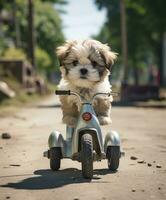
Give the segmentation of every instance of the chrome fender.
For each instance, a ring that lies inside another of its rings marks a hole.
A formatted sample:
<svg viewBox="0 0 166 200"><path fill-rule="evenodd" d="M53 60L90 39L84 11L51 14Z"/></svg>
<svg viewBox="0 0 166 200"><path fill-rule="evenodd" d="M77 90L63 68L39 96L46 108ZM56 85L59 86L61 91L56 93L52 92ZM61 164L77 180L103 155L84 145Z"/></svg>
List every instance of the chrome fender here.
<svg viewBox="0 0 166 200"><path fill-rule="evenodd" d="M64 147L65 143L65 141L62 135L59 131L53 131L50 135L48 140L48 144L49 148L56 147Z"/></svg>
<svg viewBox="0 0 166 200"><path fill-rule="evenodd" d="M105 137L104 146L104 151L106 152L108 146L120 146L120 142L121 143L119 134L115 131L111 131L107 133Z"/></svg>

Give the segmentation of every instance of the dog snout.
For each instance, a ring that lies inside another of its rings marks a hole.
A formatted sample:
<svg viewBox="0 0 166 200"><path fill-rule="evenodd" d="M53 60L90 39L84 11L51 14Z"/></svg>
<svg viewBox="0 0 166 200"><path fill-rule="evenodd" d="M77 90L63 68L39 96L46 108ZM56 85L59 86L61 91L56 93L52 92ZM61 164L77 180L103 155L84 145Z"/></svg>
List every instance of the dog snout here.
<svg viewBox="0 0 166 200"><path fill-rule="evenodd" d="M89 72L88 71L86 68L82 68L81 67L80 72L82 75L85 75Z"/></svg>

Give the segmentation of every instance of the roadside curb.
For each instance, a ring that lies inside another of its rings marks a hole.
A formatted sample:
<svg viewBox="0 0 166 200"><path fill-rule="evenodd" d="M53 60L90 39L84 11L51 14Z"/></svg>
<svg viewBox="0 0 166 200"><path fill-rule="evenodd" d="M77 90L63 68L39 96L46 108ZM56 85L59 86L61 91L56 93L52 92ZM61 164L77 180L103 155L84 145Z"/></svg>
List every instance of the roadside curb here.
<svg viewBox="0 0 166 200"><path fill-rule="evenodd" d="M160 108L165 109L166 109L166 103L156 102L151 102L153 103L149 102L130 102L116 101L118 102L113 102L112 104L113 106L122 107L134 107L151 108L158 109L156 108L162 109Z"/></svg>

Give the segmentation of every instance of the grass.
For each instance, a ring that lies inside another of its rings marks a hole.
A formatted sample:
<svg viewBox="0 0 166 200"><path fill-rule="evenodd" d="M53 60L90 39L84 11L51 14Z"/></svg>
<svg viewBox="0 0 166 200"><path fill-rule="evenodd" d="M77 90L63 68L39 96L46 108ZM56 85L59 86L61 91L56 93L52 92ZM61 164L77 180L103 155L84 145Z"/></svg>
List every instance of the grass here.
<svg viewBox="0 0 166 200"><path fill-rule="evenodd" d="M0 117L5 117L5 116L14 114L14 113L19 110L17 109L23 108L26 104L26 106L31 104L41 99L41 96L38 94L34 94L30 95L26 94L26 92L22 90L20 90L19 94L15 95L17 96L11 99L8 99L1 102L0 103Z"/></svg>
<svg viewBox="0 0 166 200"><path fill-rule="evenodd" d="M9 87L15 91L16 95L17 96L11 99L7 99L2 101L0 101L0 117L4 117L6 116L13 115L18 109L23 108L26 104L26 106L31 105L31 104L41 100L42 99L46 97L51 93L49 92L45 95L41 95L36 93L31 94L27 94L26 90L12 77L8 77L3 80L4 81L8 84ZM56 87L49 83L46 83L49 91L52 93L55 88Z"/></svg>
<svg viewBox="0 0 166 200"><path fill-rule="evenodd" d="M19 95L15 98L3 101L4 102L0 103L0 117L5 117L7 115L11 115L15 112L20 108L22 108L26 105L31 103L38 100L36 99L39 99L39 95L34 95L27 97L29 96L25 94L21 94Z"/></svg>

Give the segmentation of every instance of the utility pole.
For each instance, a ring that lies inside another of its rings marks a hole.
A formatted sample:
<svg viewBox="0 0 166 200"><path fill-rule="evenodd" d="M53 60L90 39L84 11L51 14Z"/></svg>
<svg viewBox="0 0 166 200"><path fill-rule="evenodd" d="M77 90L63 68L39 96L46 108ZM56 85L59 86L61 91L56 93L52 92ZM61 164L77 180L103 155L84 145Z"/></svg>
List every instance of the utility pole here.
<svg viewBox="0 0 166 200"><path fill-rule="evenodd" d="M120 12L121 28L121 34L122 48L122 52L123 64L124 68L123 83L125 84L127 83L128 75L128 55L127 40L127 35L126 20L125 4L124 0L120 0Z"/></svg>
<svg viewBox="0 0 166 200"><path fill-rule="evenodd" d="M34 71L36 71L35 58L35 38L34 23L34 7L33 0L28 0L28 53L30 61L33 67Z"/></svg>

